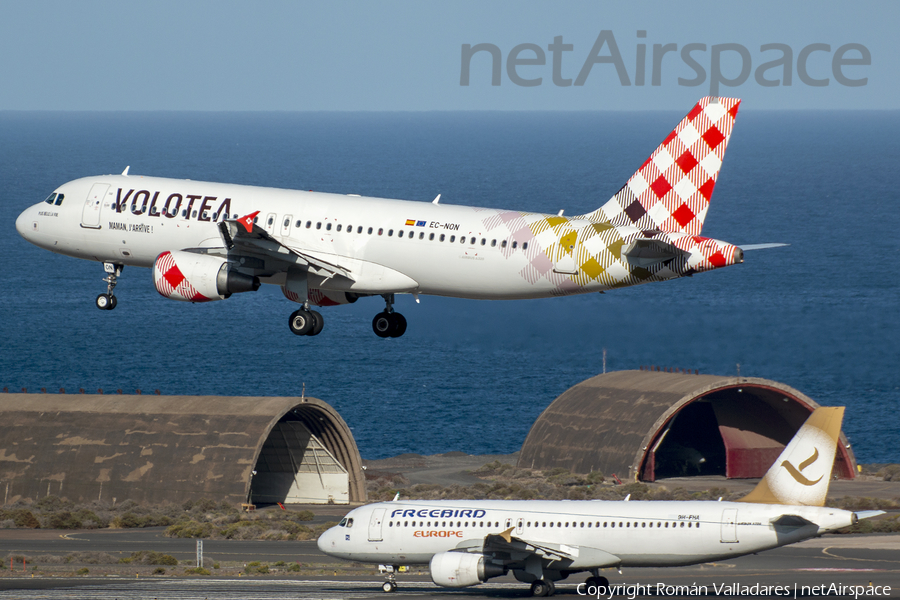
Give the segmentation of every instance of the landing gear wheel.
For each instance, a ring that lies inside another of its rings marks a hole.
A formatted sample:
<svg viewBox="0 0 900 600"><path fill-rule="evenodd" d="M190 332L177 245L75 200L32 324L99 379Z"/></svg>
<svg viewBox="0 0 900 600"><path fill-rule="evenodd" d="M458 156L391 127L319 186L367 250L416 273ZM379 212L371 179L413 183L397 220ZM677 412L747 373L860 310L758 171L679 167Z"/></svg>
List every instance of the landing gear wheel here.
<svg viewBox="0 0 900 600"><path fill-rule="evenodd" d="M313 329L315 324L315 319L309 310L300 309L291 314L289 318L289 327L292 332L297 335L309 335Z"/></svg>
<svg viewBox="0 0 900 600"><path fill-rule="evenodd" d="M391 313L381 312L374 317L372 324L374 333L379 337L384 338L391 337L396 325Z"/></svg>
<svg viewBox="0 0 900 600"><path fill-rule="evenodd" d="M382 586L383 591L386 593L391 593L396 591L397 587L397 585L393 582L389 581L385 581Z"/></svg>
<svg viewBox="0 0 900 600"><path fill-rule="evenodd" d="M111 310L115 305L114 301L116 297L105 294L101 294L97 296L95 303L98 309L105 310Z"/></svg>
<svg viewBox="0 0 900 600"><path fill-rule="evenodd" d="M312 310L308 312L312 315L314 322L313 326L311 330L308 334L310 336L314 336L319 334L323 330L324 324L324 319L320 313Z"/></svg>
<svg viewBox="0 0 900 600"><path fill-rule="evenodd" d="M108 310L112 310L116 308L117 304L117 297L111 294L110 299L110 303L108 307Z"/></svg>
<svg viewBox="0 0 900 600"><path fill-rule="evenodd" d="M551 596L555 590L555 586L553 586L552 582L544 580L535 580L531 586L531 594L535 597L542 597Z"/></svg>
<svg viewBox="0 0 900 600"><path fill-rule="evenodd" d="M394 323L395 324L394 329L390 335L395 338L401 337L405 332L407 328L407 322L405 318L402 314L398 313L393 313L389 316L393 317Z"/></svg>
<svg viewBox="0 0 900 600"><path fill-rule="evenodd" d="M585 582L588 587L593 586L599 588L608 589L609 584L609 580L605 577L599 576L593 576L588 578ZM605 592L602 593L605 595Z"/></svg>

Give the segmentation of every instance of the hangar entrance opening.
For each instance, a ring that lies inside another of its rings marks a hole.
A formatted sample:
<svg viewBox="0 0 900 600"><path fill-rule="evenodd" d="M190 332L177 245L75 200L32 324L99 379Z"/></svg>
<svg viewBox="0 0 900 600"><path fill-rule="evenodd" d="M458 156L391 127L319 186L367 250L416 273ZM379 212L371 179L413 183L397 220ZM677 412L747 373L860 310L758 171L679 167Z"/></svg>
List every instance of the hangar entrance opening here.
<svg viewBox="0 0 900 600"><path fill-rule="evenodd" d="M252 476L250 491L250 501L259 504L289 503L328 504L349 504L349 475L347 470L301 420L297 419L290 413L276 423L262 448Z"/></svg>
<svg viewBox="0 0 900 600"><path fill-rule="evenodd" d="M698 402L687 405L664 429L647 459L653 463L653 473L656 478L678 477L706 475L726 475L726 450L718 430L718 424L711 404L707 402Z"/></svg>

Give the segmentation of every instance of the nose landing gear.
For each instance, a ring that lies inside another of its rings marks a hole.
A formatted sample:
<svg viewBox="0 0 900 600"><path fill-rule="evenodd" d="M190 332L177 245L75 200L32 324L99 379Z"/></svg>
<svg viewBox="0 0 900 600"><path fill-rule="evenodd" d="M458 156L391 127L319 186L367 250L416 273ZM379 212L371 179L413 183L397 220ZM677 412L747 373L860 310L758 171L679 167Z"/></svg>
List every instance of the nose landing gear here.
<svg viewBox="0 0 900 600"><path fill-rule="evenodd" d="M372 323L373 330L376 335L382 338L394 337L394 338L402 336L405 332L407 328L407 320L399 313L394 312L392 305L394 301L394 294L385 294L386 307L384 311L376 315Z"/></svg>
<svg viewBox="0 0 900 600"><path fill-rule="evenodd" d="M102 280L108 284L106 293L98 295L95 302L98 309L105 310L111 310L115 308L118 303L113 291L117 283L117 279L121 274L125 265L105 262L103 264L105 272L109 275Z"/></svg>

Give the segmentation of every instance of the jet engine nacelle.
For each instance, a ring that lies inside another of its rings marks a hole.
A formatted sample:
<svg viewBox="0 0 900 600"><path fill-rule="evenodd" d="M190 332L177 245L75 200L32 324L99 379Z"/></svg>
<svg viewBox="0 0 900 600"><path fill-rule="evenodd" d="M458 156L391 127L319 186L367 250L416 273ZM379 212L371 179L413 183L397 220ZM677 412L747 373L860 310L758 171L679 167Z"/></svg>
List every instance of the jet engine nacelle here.
<svg viewBox="0 0 900 600"><path fill-rule="evenodd" d="M504 571L502 567L491 564L486 564L484 555L478 554L473 554L462 552L443 552L434 555L430 562L430 573L434 583L444 587L465 587L481 583L490 578L503 575Z"/></svg>
<svg viewBox="0 0 900 600"><path fill-rule="evenodd" d="M324 290L313 288L308 288L308 294L310 303L320 307L332 306L355 303L361 295L351 292ZM287 290L283 285L281 288L285 297L294 302L301 303L303 302L297 293Z"/></svg>
<svg viewBox="0 0 900 600"><path fill-rule="evenodd" d="M258 278L232 270L227 260L221 257L182 251L168 251L159 255L154 263L153 274L156 289L164 297L175 300L194 302L204 302L224 299L235 293L257 290L261 286Z"/></svg>

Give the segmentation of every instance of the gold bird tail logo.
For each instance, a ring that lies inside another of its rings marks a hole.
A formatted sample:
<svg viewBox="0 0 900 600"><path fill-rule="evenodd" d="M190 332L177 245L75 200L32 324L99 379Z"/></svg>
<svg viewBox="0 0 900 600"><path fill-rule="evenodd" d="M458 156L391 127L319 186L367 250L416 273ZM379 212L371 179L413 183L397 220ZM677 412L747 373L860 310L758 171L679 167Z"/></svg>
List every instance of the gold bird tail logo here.
<svg viewBox="0 0 900 600"><path fill-rule="evenodd" d="M799 465L799 469L795 467L789 461L785 460L780 465L785 468L795 481L805 486L813 486L821 480L823 476L821 476L813 482L801 474L804 469L815 462L819 457L818 449L814 448L814 454Z"/></svg>

